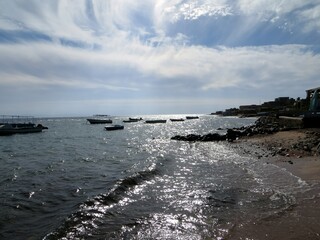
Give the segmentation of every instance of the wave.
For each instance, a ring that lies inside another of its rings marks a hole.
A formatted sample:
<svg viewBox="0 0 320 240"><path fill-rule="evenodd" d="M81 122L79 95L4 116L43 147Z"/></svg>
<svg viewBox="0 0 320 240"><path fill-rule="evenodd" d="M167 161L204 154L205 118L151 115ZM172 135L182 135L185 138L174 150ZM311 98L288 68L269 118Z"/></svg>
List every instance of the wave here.
<svg viewBox="0 0 320 240"><path fill-rule="evenodd" d="M92 230L96 228L99 223L103 218L110 217L112 218L115 213L112 212L111 209L122 201L135 187L153 179L157 176L161 174L160 168L156 165L155 167L151 167L143 171L138 172L121 180L115 184L115 187L105 194L100 194L88 200L79 206L79 210L74 213L69 217L66 220L63 225L55 231L48 234L48 235L43 238L47 240L54 239L73 239L79 237L88 236Z"/></svg>

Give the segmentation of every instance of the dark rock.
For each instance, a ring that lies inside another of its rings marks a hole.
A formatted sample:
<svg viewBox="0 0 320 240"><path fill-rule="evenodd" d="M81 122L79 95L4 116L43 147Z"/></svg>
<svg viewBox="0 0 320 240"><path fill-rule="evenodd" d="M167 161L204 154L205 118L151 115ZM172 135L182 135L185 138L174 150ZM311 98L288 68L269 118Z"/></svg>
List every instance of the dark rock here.
<svg viewBox="0 0 320 240"><path fill-rule="evenodd" d="M222 141L226 140L226 135L221 135L217 133L210 133L202 136L200 135L190 134L186 136L182 136L178 135L171 138L172 140L185 141Z"/></svg>
<svg viewBox="0 0 320 240"><path fill-rule="evenodd" d="M311 150L308 145L304 145L303 148L304 151L310 152Z"/></svg>
<svg viewBox="0 0 320 240"><path fill-rule="evenodd" d="M211 133L204 135L201 139L201 141L222 141L226 140L226 135L222 135L215 133Z"/></svg>
<svg viewBox="0 0 320 240"><path fill-rule="evenodd" d="M243 136L242 132L237 130L229 129L227 130L226 139L230 142L231 142L242 136Z"/></svg>

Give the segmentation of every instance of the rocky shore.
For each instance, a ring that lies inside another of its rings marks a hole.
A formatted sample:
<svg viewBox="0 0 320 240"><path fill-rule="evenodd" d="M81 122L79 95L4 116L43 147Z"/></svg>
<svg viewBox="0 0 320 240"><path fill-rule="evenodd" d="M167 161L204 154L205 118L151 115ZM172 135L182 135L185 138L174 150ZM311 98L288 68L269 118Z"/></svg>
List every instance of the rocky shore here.
<svg viewBox="0 0 320 240"><path fill-rule="evenodd" d="M190 134L185 136L178 135L171 138L173 140L194 142L195 141L201 141L205 142L212 141L226 141L230 142L249 141L265 147L267 156L273 156L277 155L284 156L294 156L298 157L307 156L320 156L320 128L308 129L293 127L283 121L279 121L277 117L268 116L266 117L262 117L257 120L254 125L239 128L227 129L226 134L211 133L203 135Z"/></svg>

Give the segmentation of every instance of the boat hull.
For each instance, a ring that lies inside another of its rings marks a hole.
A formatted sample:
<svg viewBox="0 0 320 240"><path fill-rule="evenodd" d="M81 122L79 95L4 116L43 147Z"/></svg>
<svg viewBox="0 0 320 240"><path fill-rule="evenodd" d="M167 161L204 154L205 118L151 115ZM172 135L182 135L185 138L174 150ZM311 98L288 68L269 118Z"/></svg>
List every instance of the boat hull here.
<svg viewBox="0 0 320 240"><path fill-rule="evenodd" d="M13 127L11 124L7 124L5 125L1 125L0 128L0 136L10 135L17 134L21 134L34 133L43 132L41 131L45 128L42 126L32 126L28 124L29 125L23 126L21 125L23 124L18 124L21 126L17 127L18 126Z"/></svg>
<svg viewBox="0 0 320 240"><path fill-rule="evenodd" d="M189 120L194 119L199 119L199 117L197 116L188 116L185 118Z"/></svg>
<svg viewBox="0 0 320 240"><path fill-rule="evenodd" d="M129 118L129 120L123 120L124 123L129 123L138 122L142 120L142 118Z"/></svg>
<svg viewBox="0 0 320 240"><path fill-rule="evenodd" d="M156 123L166 123L167 120L146 120L145 123L153 124Z"/></svg>
<svg viewBox="0 0 320 240"><path fill-rule="evenodd" d="M112 123L112 120L108 119L87 119L87 121L91 124L101 124Z"/></svg>
<svg viewBox="0 0 320 240"><path fill-rule="evenodd" d="M108 131L123 130L124 128L124 126L120 125L116 125L112 126L107 126L106 125L105 130Z"/></svg>
<svg viewBox="0 0 320 240"><path fill-rule="evenodd" d="M186 121L184 119L169 119L173 122L179 122Z"/></svg>

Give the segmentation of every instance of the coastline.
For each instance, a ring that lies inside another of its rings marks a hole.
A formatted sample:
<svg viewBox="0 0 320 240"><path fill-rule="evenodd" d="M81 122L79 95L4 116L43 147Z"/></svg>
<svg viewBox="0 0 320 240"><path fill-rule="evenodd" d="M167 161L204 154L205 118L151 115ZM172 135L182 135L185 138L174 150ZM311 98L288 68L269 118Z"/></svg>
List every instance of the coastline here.
<svg viewBox="0 0 320 240"><path fill-rule="evenodd" d="M280 131L272 134L256 135L248 137L243 137L233 142L237 148L242 149L243 153L255 155L258 158L267 163L271 163L283 168L305 181L307 182L320 181L320 129L292 129L294 130Z"/></svg>
<svg viewBox="0 0 320 240"><path fill-rule="evenodd" d="M226 134L220 134L216 132L210 133L203 135L192 134L184 135L177 135L172 137L171 140L194 142L211 142L225 141L229 142L232 147L240 149L240 154L252 155L259 159L285 168L293 174L305 180L316 180L320 181L320 128L303 128L302 119L298 118L281 117L273 116L265 116L257 119L255 124L238 128L218 129L216 130L226 130Z"/></svg>
<svg viewBox="0 0 320 240"><path fill-rule="evenodd" d="M287 209L280 214L277 214L270 219L264 219L251 225L242 226L239 230L235 228L232 234L232 238L237 239L244 239L241 234L244 230L247 232L246 239L316 239L320 239L320 224L319 220L320 212L320 162L319 145L312 149L302 146L311 141L310 136L312 135L317 137L320 129L294 129L296 130L280 131L275 133L242 137L229 145L241 154L252 156L268 164L272 164L286 171L296 177L306 184L306 189L299 192L294 195L294 202L291 207ZM301 145L302 149L297 146Z"/></svg>
<svg viewBox="0 0 320 240"><path fill-rule="evenodd" d="M230 232L230 239L244 239L243 233L246 233L245 239L320 239L320 224L319 220L320 212L320 128L302 128L300 119L295 119L281 118L268 116L259 118L254 125L246 127L227 129L226 134L211 133L203 135L190 134L186 136L175 136L170 139L181 141L188 141L192 142L199 141L206 142L211 141L215 142L220 141L224 141L240 155L251 157L266 164L271 164L286 172L296 178L304 187L300 188L296 193L294 189L290 197L292 202L288 203L289 207L279 211L275 210L274 215L251 222L236 225ZM277 175L271 175L270 177L277 181Z"/></svg>

